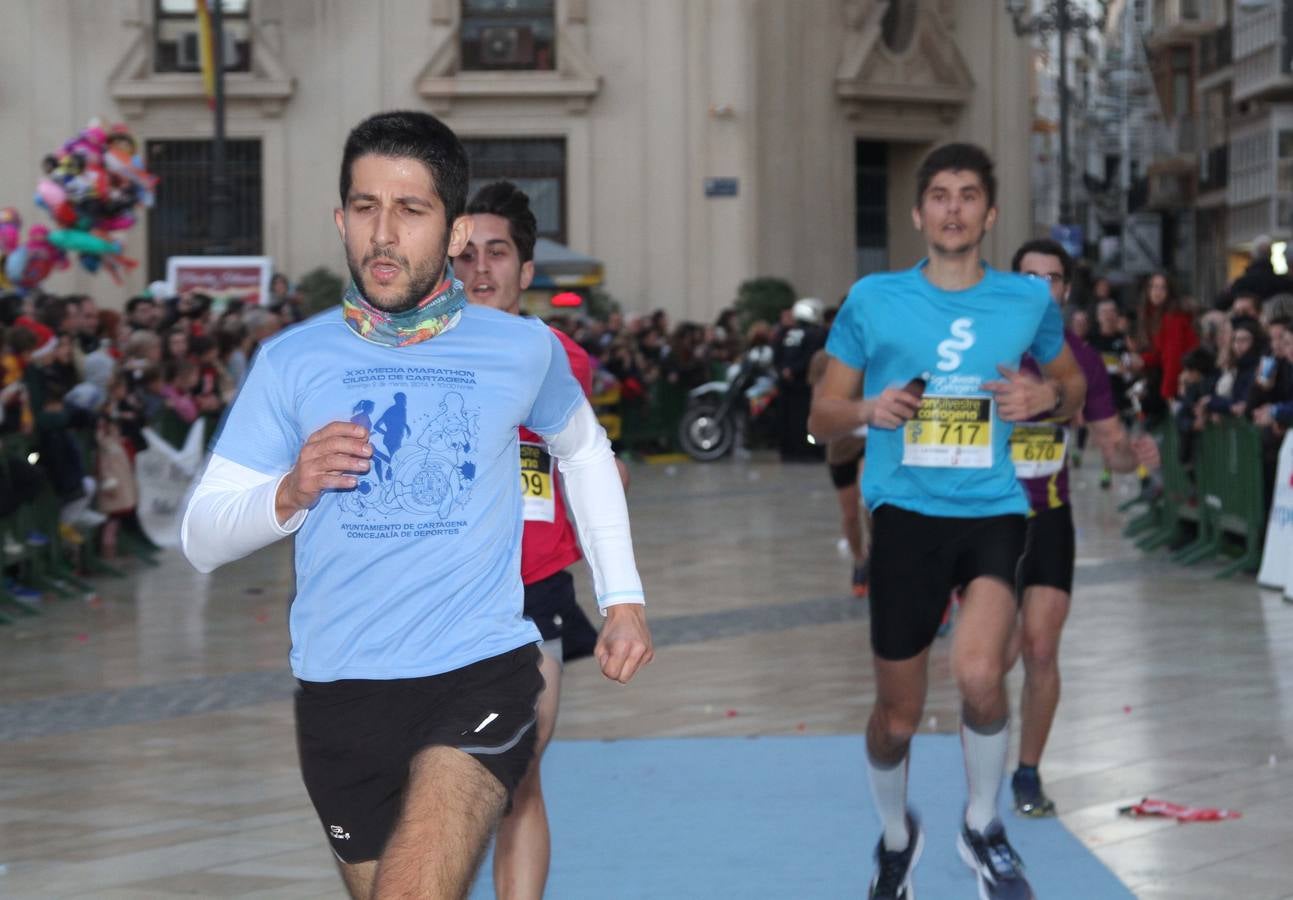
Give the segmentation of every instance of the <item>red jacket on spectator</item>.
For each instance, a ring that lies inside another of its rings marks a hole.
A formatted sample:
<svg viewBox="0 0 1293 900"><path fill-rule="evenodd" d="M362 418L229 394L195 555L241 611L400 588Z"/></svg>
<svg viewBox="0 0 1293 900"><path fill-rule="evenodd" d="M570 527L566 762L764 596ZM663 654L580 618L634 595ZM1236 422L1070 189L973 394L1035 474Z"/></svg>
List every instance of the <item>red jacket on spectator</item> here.
<svg viewBox="0 0 1293 900"><path fill-rule="evenodd" d="M1183 357L1198 345L1199 340L1191 314L1179 311L1166 311L1158 327L1151 337L1151 347L1140 355L1147 368L1157 368L1161 370L1161 396L1168 401L1176 397L1178 380L1182 370Z"/></svg>

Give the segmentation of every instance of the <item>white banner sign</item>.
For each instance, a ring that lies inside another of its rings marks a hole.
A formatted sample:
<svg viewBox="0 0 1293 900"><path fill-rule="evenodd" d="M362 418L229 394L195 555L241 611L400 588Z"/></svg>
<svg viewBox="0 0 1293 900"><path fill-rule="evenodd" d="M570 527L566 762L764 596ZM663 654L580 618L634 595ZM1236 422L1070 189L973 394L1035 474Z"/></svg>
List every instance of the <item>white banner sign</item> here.
<svg viewBox="0 0 1293 900"><path fill-rule="evenodd" d="M1290 551L1293 547L1293 446L1293 432L1286 435L1279 452L1276 481L1261 565L1258 577L1259 584L1265 587L1284 590L1293 574L1293 567L1290 563Z"/></svg>
<svg viewBox="0 0 1293 900"><path fill-rule="evenodd" d="M136 476L138 487L138 518L147 537L160 547L173 548L180 544L180 527L189 488L201 472L204 455L205 424L198 418L192 425L182 448L177 450L148 427L142 431L149 447L136 456Z"/></svg>

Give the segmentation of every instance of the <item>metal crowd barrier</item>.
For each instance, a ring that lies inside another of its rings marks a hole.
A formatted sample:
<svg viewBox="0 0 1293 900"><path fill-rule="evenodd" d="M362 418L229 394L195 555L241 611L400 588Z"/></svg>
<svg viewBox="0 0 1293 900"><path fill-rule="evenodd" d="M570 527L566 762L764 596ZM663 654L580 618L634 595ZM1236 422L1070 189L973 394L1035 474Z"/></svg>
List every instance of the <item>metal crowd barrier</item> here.
<svg viewBox="0 0 1293 900"><path fill-rule="evenodd" d="M1187 566L1206 561L1225 561L1215 577L1226 578L1240 571L1255 572L1260 566L1265 525L1260 431L1247 420L1231 419L1208 427L1198 436L1197 451L1192 472L1180 460L1180 440L1174 422L1168 421L1160 435L1162 459L1162 491L1149 502L1148 509L1129 522L1125 532L1144 551L1171 546L1173 559Z"/></svg>

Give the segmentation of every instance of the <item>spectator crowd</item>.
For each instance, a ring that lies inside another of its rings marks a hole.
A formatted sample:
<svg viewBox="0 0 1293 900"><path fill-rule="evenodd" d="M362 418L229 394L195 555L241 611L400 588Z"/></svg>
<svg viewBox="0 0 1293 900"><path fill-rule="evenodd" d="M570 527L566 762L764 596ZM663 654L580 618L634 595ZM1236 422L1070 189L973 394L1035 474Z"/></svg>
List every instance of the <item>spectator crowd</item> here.
<svg viewBox="0 0 1293 900"><path fill-rule="evenodd" d="M63 544L79 545L91 533L101 558L113 559L122 527L139 535L134 458L149 446L144 433L147 427L174 446L182 445L192 423L203 418L212 430L239 387L258 343L301 317L300 305L282 276L275 276L273 303L246 307L234 302L217 312L211 298L197 293L176 297L146 294L128 299L122 312L101 307L88 295L58 296L37 292L0 294L0 522L11 521L20 504L52 494L59 508L57 529ZM40 533L18 533L10 526L3 534L5 558L19 557L24 541L46 542L53 536Z"/></svg>
<svg viewBox="0 0 1293 900"><path fill-rule="evenodd" d="M129 299L121 312L100 307L90 295L0 294L0 498L0 518L25 497L46 489L58 498L61 536L72 543L91 525L101 556L112 559L121 528L137 529L134 458L147 447L146 426L178 448L193 422L204 418L211 434L244 378L259 342L304 317L300 302L282 275L275 275L268 305L215 304L200 292L174 297L146 294ZM1168 275L1156 272L1120 298L1108 280L1098 279L1066 309L1068 327L1102 355L1121 411L1151 427L1175 427L1183 462L1189 467L1200 431L1223 418L1244 418L1261 430L1268 505L1281 441L1293 421L1293 276L1275 274L1268 242L1259 241L1247 270L1207 308L1176 291ZM725 375L750 347L771 347L772 371L782 397L807 396L806 361L823 343L832 312L800 301L773 321L747 321L732 307L711 323L673 322L664 310L632 316L613 311L603 320L561 313L548 319L588 352L593 363L595 392L625 424L619 448L644 452L676 449L676 432L689 390ZM800 423L780 418L770 442L786 460L813 456Z"/></svg>
<svg viewBox="0 0 1293 900"><path fill-rule="evenodd" d="M1121 410L1138 413L1147 427L1175 429L1181 461L1189 472L1197 458L1199 438L1205 428L1229 419L1250 421L1260 431L1266 508L1271 503L1280 444L1293 421L1293 277L1276 273L1270 258L1270 241L1258 239L1246 270L1209 304L1178 293L1167 273L1154 273L1141 282L1131 302L1121 304L1106 281L1098 280L1086 301L1073 303L1067 312L1069 328L1102 354Z"/></svg>

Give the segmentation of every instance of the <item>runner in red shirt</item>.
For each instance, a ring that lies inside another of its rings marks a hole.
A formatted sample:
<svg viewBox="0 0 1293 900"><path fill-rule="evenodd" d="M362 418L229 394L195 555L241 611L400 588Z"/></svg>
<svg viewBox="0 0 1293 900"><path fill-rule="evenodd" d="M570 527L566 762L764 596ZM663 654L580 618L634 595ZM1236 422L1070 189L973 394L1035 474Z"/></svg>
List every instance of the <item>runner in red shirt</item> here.
<svg viewBox="0 0 1293 900"><path fill-rule="evenodd" d="M561 495L559 474L539 437L523 428L519 431L525 519L522 546L522 578L525 588L525 615L535 621L543 638L541 670L546 684L538 702L537 745L533 763L514 794L513 807L498 830L493 872L496 894L501 898L542 898L550 860L550 837L539 772L541 757L554 732L559 702L562 662L592 654L598 634L576 602L573 577L566 569L582 556ZM482 188L466 207L473 221L473 233L463 252L454 259L454 274L463 282L469 301L514 314L520 313L520 294L530 285L534 272L533 255L537 226L526 194L508 182L496 182ZM587 353L565 334L553 328L568 356L572 371L587 396L592 394L591 362ZM622 481L627 485L626 468L617 461Z"/></svg>

